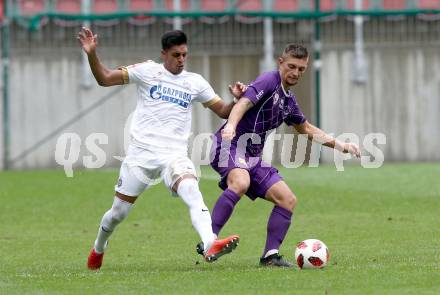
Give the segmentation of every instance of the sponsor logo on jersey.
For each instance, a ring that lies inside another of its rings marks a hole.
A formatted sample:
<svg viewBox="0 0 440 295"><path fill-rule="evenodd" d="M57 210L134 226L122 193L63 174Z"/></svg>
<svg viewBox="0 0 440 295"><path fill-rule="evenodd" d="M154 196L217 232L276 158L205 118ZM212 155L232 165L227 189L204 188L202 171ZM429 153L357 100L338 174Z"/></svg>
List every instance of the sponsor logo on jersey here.
<svg viewBox="0 0 440 295"><path fill-rule="evenodd" d="M150 97L154 100L159 100L166 101L172 103L178 104L180 106L184 108L188 108L190 101L191 103L192 95L188 93L181 90L175 89L171 87L165 86L164 86L160 84L158 85L152 86L150 89Z"/></svg>
<svg viewBox="0 0 440 295"><path fill-rule="evenodd" d="M151 86L150 93L150 97L155 100L159 99L161 98L161 94L157 91L158 86L157 85L152 87Z"/></svg>
<svg viewBox="0 0 440 295"><path fill-rule="evenodd" d="M260 90L256 96L256 99L260 99L263 95L264 94L264 90Z"/></svg>

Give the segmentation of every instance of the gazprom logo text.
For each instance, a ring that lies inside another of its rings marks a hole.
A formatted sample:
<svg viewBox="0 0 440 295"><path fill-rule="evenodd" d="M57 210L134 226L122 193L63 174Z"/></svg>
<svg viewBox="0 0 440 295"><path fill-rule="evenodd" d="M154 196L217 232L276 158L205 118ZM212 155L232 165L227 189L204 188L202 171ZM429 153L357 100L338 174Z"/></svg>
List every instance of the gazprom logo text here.
<svg viewBox="0 0 440 295"><path fill-rule="evenodd" d="M154 86L150 88L150 96L153 100L157 100L160 99L163 101L165 101L177 104L184 108L188 108L188 106L191 101L191 94L187 93L186 92L169 87L166 87L159 84Z"/></svg>

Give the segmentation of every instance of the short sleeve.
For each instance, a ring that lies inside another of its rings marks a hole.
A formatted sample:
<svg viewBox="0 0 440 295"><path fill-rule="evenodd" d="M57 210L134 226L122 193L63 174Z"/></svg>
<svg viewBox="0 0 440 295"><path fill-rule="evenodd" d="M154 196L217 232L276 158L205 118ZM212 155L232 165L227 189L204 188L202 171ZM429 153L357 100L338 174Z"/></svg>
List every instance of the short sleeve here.
<svg viewBox="0 0 440 295"><path fill-rule="evenodd" d="M124 84L135 83L139 83L144 80L143 79L145 75L151 71L154 66L155 63L152 61L147 61L145 62L131 65L119 68L122 70Z"/></svg>
<svg viewBox="0 0 440 295"><path fill-rule="evenodd" d="M220 99L213 89L212 87L202 76L198 75L197 78L197 92L196 96L194 100L201 103L206 107L207 107L215 103L220 100Z"/></svg>
<svg viewBox="0 0 440 295"><path fill-rule="evenodd" d="M285 123L290 126L293 125L297 125L302 124L306 121L306 117L305 116L300 109L300 108L295 98L296 97L289 97L287 109L287 115L284 120Z"/></svg>
<svg viewBox="0 0 440 295"><path fill-rule="evenodd" d="M262 99L270 97L270 96L276 88L278 82L276 78L276 72L268 72L261 75L249 85L247 90L243 95L243 97L247 97L254 105L258 103Z"/></svg>

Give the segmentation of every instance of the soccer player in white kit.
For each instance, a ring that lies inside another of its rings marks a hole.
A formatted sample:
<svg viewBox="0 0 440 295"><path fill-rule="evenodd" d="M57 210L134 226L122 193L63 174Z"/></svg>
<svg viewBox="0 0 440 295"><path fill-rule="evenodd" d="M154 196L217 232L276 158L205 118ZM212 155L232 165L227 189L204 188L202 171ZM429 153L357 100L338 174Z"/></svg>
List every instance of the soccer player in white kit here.
<svg viewBox="0 0 440 295"><path fill-rule="evenodd" d="M103 216L95 243L89 255L87 265L89 269L97 269L101 267L105 249L109 238L115 228L128 214L138 196L158 179L163 179L165 184L174 195L178 195L189 208L192 224L204 243L204 256L206 261L211 262L232 251L238 245L239 235L233 235L224 239L218 239L212 230L210 213L203 200L198 184L196 171L193 163L187 156L187 148L191 125L191 102L199 102L222 118L227 118L234 104L227 104L219 98L206 80L200 75L183 70L187 54L187 37L182 31L169 31L162 36L162 47L161 54L164 64L149 61L113 70L105 67L100 61L96 53L97 37L89 28L82 28L78 35L78 39L87 55L92 72L99 85L109 86L133 83L137 84L137 104L131 124L131 142L126 157L121 165L119 179L115 187L115 195L112 207ZM238 99L247 87L238 81L229 91Z"/></svg>

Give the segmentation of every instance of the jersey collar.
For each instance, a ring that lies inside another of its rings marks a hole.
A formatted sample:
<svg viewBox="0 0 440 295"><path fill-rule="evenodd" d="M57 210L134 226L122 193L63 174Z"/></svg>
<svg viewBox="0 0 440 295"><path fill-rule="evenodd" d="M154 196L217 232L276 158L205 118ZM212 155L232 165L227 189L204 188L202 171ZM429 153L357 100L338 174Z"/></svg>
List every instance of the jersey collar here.
<svg viewBox="0 0 440 295"><path fill-rule="evenodd" d="M277 71L278 73L278 77L280 80L280 84L283 92L285 96L289 96L290 94L290 90L288 90L286 91L284 87L281 79L281 75L279 71Z"/></svg>
<svg viewBox="0 0 440 295"><path fill-rule="evenodd" d="M161 63L161 66L165 73L166 73L171 76L175 77L179 77L187 71L184 68L182 72L176 75L172 73L168 70L165 68L163 63Z"/></svg>

